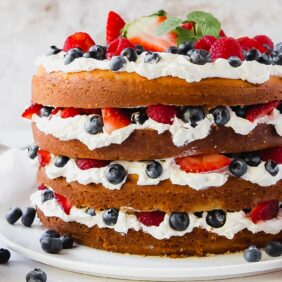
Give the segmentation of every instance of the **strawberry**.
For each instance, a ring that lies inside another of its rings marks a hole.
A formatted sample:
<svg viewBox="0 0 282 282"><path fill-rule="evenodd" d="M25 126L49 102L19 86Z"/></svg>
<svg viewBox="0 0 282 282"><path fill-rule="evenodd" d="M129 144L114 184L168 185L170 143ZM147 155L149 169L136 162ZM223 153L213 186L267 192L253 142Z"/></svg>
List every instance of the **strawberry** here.
<svg viewBox="0 0 282 282"><path fill-rule="evenodd" d="M88 115L101 115L101 110L99 109L80 109L81 114Z"/></svg>
<svg viewBox="0 0 282 282"><path fill-rule="evenodd" d="M143 46L145 50L149 51L153 51L160 52L165 51L171 46L177 46L177 34L173 31L159 35L158 30L159 26L168 18L166 16L158 15L154 15L140 18L127 25L124 31L124 34L129 40L133 45L139 45Z"/></svg>
<svg viewBox="0 0 282 282"><path fill-rule="evenodd" d="M48 188L46 186L42 184L43 185L38 186L37 189L38 190L43 191L41 190L45 190Z"/></svg>
<svg viewBox="0 0 282 282"><path fill-rule="evenodd" d="M64 109L61 107L55 107L52 112L51 115L55 115L60 111Z"/></svg>
<svg viewBox="0 0 282 282"><path fill-rule="evenodd" d="M106 28L106 43L108 44L119 37L121 34L121 29L125 26L125 22L118 14L113 11L108 12L108 16Z"/></svg>
<svg viewBox="0 0 282 282"><path fill-rule="evenodd" d="M33 104L22 113L22 117L27 119L31 119L33 114L39 115L40 110L42 107L42 105L37 104Z"/></svg>
<svg viewBox="0 0 282 282"><path fill-rule="evenodd" d="M80 110L75 108L69 107L71 108L64 108L61 112L61 118L68 118L73 117L80 114Z"/></svg>
<svg viewBox="0 0 282 282"><path fill-rule="evenodd" d="M63 196L56 193L54 193L54 196L57 201L65 213L65 214L69 215L70 213L71 208L71 204L67 199L67 198Z"/></svg>
<svg viewBox="0 0 282 282"><path fill-rule="evenodd" d="M224 37L217 39L212 45L210 49L211 59L214 61L219 58L222 58L227 59L232 56L236 56L241 60L245 59L244 58L242 50L239 44L234 38L228 37Z"/></svg>
<svg viewBox="0 0 282 282"><path fill-rule="evenodd" d="M280 102L281 101L274 101L264 104L260 104L253 106L249 109L247 110L246 117L249 121L253 122L257 119L266 115L270 114L273 110L279 106Z"/></svg>
<svg viewBox="0 0 282 282"><path fill-rule="evenodd" d="M262 53L268 52L274 48L274 46L273 42L268 36L264 35L258 35L253 38L254 42L255 40L258 44L258 50Z"/></svg>
<svg viewBox="0 0 282 282"><path fill-rule="evenodd" d="M279 164L282 164L282 146L274 148L272 148L263 150L263 151L258 152L260 157L263 161L267 161L270 160L274 161Z"/></svg>
<svg viewBox="0 0 282 282"><path fill-rule="evenodd" d="M117 38L109 44L106 55L107 59L110 59L111 57L120 55L122 51L126 48L135 48L135 47L128 39L124 38Z"/></svg>
<svg viewBox="0 0 282 282"><path fill-rule="evenodd" d="M279 201L277 200L270 200L258 204L255 208L253 208L250 214L250 217L251 219L255 224L262 220L263 221L270 220L277 217L279 210Z"/></svg>
<svg viewBox="0 0 282 282"><path fill-rule="evenodd" d="M221 29L219 33L219 37L227 37L223 29Z"/></svg>
<svg viewBox="0 0 282 282"><path fill-rule="evenodd" d="M195 24L194 22L189 22L182 24L181 27L188 30L192 30L194 28Z"/></svg>
<svg viewBox="0 0 282 282"><path fill-rule="evenodd" d="M188 157L184 157L176 158L175 160L177 165L178 164L179 165L181 169L188 173L189 172L195 173L212 171L215 170L222 168L229 165L231 162L231 160L223 155L217 154L209 154L211 155L207 155Z"/></svg>
<svg viewBox="0 0 282 282"><path fill-rule="evenodd" d="M211 46L217 39L216 37L208 35L206 35L204 36L198 40L196 41L195 45L195 49L202 49L208 51L209 51Z"/></svg>
<svg viewBox="0 0 282 282"><path fill-rule="evenodd" d="M40 149L39 149L37 154L39 163L41 167L42 167L46 166L50 161L51 159L51 154L47 151Z"/></svg>
<svg viewBox="0 0 282 282"><path fill-rule="evenodd" d="M155 211L151 212L138 212L137 211L136 216L139 222L146 226L159 226L162 221L164 220L165 214L164 212L158 211Z"/></svg>
<svg viewBox="0 0 282 282"><path fill-rule="evenodd" d="M257 43L254 39L247 37L241 37L237 39L238 42L240 46L244 51L248 51L253 48L258 49L259 47L258 41Z"/></svg>
<svg viewBox="0 0 282 282"><path fill-rule="evenodd" d="M149 118L150 118L160 123L168 124L172 124L173 122L173 120L177 113L177 107L173 106L163 105L154 105L147 107L146 112Z"/></svg>
<svg viewBox="0 0 282 282"><path fill-rule="evenodd" d="M122 109L110 108L104 108L106 109L102 109L102 113L104 126L105 131L110 134L112 132L117 129L119 129L129 125L131 122L129 115L123 110Z"/></svg>
<svg viewBox="0 0 282 282"><path fill-rule="evenodd" d="M76 162L77 166L82 170L85 170L93 168L99 168L107 166L110 162L105 160L87 159L77 159Z"/></svg>
<svg viewBox="0 0 282 282"><path fill-rule="evenodd" d="M64 44L63 51L67 52L69 50L73 48L80 48L82 51L87 52L90 48L91 46L95 45L95 43L91 37L90 38L89 34L82 32L78 32L69 36L66 40Z"/></svg>

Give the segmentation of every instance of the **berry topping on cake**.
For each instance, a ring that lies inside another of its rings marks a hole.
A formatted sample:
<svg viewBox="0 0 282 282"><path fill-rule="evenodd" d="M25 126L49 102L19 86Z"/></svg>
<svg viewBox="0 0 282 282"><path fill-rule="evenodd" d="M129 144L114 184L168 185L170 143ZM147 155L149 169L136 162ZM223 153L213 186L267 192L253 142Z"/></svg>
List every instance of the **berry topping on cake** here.
<svg viewBox="0 0 282 282"><path fill-rule="evenodd" d="M237 39L238 42L241 48L245 51L249 51L251 49L258 49L259 47L259 45L257 41L249 37L245 36L246 37L241 37Z"/></svg>
<svg viewBox="0 0 282 282"><path fill-rule="evenodd" d="M34 114L39 115L40 111L42 107L42 105L37 104L33 104L25 110L22 114L22 117L27 119L31 119L33 115Z"/></svg>
<svg viewBox="0 0 282 282"><path fill-rule="evenodd" d="M211 46L217 39L216 37L208 35L207 35L205 36L204 36L195 42L195 49L202 49L204 50L209 51Z"/></svg>
<svg viewBox="0 0 282 282"><path fill-rule="evenodd" d="M126 59L124 57L120 56L113 56L110 61L109 66L112 71L117 71L121 69L126 63Z"/></svg>
<svg viewBox="0 0 282 282"><path fill-rule="evenodd" d="M112 163L114 164L109 165L106 171L105 172L105 176L109 183L116 185L122 183L125 179L127 175L127 172L125 168L120 164Z"/></svg>
<svg viewBox="0 0 282 282"><path fill-rule="evenodd" d="M55 198L65 213L65 214L69 215L70 213L71 208L71 204L66 197L63 196L56 193L54 193Z"/></svg>
<svg viewBox="0 0 282 282"><path fill-rule="evenodd" d="M217 154L209 154L211 155L206 155L191 157L184 157L176 158L175 160L177 165L178 164L179 165L181 169L188 173L196 173L212 171L217 170L223 168L227 166L231 163L230 159L223 155Z"/></svg>
<svg viewBox="0 0 282 282"><path fill-rule="evenodd" d="M272 176L276 176L279 172L279 167L275 161L269 160L267 162L266 160L265 167L266 171Z"/></svg>
<svg viewBox="0 0 282 282"><path fill-rule="evenodd" d="M41 167L43 167L49 164L49 163L51 159L51 154L47 151L40 149L37 154L39 163Z"/></svg>
<svg viewBox="0 0 282 282"><path fill-rule="evenodd" d="M109 44L114 40L118 38L121 34L121 31L124 26L125 26L125 21L121 18L122 17L113 11L111 11L108 13L108 17L106 27L106 43Z"/></svg>
<svg viewBox="0 0 282 282"><path fill-rule="evenodd" d="M102 109L102 113L104 126L105 131L110 134L111 133L115 130L128 126L131 122L129 114L124 111L120 109L112 108L104 108L106 109Z"/></svg>
<svg viewBox="0 0 282 282"><path fill-rule="evenodd" d="M212 227L215 228L219 228L223 226L225 224L226 220L226 214L223 210L217 209L216 209L208 212L206 218L206 223Z"/></svg>
<svg viewBox="0 0 282 282"><path fill-rule="evenodd" d="M105 210L103 213L102 217L105 224L109 226L112 226L116 224L118 219L119 214L119 210L113 208L111 209Z"/></svg>
<svg viewBox="0 0 282 282"><path fill-rule="evenodd" d="M112 58L114 56L119 56L124 49L129 48L134 48L134 45L126 38L122 37L116 39L110 43L107 50L106 57L108 59Z"/></svg>
<svg viewBox="0 0 282 282"><path fill-rule="evenodd" d="M76 32L68 37L65 42L64 44L63 51L67 52L68 51L71 49L76 48L78 48L85 52L87 52L91 46L95 45L95 43L91 37L90 36L90 35L84 32Z"/></svg>
<svg viewBox="0 0 282 282"><path fill-rule="evenodd" d="M253 122L257 119L269 114L276 108L279 106L280 102L281 101L275 101L264 104L260 104L249 108L246 114L246 119L247 119L252 122Z"/></svg>
<svg viewBox="0 0 282 282"><path fill-rule="evenodd" d="M136 216L139 222L146 226L159 226L164 219L165 215L165 213L160 211L153 211L151 212L138 212L137 211Z"/></svg>
<svg viewBox="0 0 282 282"><path fill-rule="evenodd" d="M233 175L238 177L242 176L246 173L248 168L246 162L242 159L237 158L232 161L229 166L229 170Z"/></svg>
<svg viewBox="0 0 282 282"><path fill-rule="evenodd" d="M177 115L177 107L173 106L163 105L152 105L147 108L146 112L149 118L150 118L157 122L165 124L172 124L173 122L174 117Z"/></svg>
<svg viewBox="0 0 282 282"><path fill-rule="evenodd" d="M148 177L153 179L157 178L161 176L163 172L163 168L160 162L156 161L149 161L146 166L146 171L145 169L146 174Z"/></svg>
<svg viewBox="0 0 282 282"><path fill-rule="evenodd" d="M282 146L280 147L272 148L261 151L259 153L260 158L264 161L266 161L270 160L274 161L279 164L282 164Z"/></svg>
<svg viewBox="0 0 282 282"><path fill-rule="evenodd" d="M189 216L187 213L183 212L182 213L172 212L169 219L169 224L171 228L177 231L184 231L189 225L190 221Z"/></svg>
<svg viewBox="0 0 282 282"><path fill-rule="evenodd" d="M259 45L258 50L263 53L265 52L269 52L269 51L273 50L274 46L273 42L268 36L264 35L258 35L253 38L258 44Z"/></svg>
<svg viewBox="0 0 282 282"><path fill-rule="evenodd" d="M251 219L255 224L259 222L259 221L263 221L270 220L277 217L279 210L279 201L277 200L270 200L258 204L255 208L253 208L250 214L250 217Z"/></svg>
<svg viewBox="0 0 282 282"><path fill-rule="evenodd" d="M75 108L69 107L71 108L64 108L61 112L61 118L68 118L73 117L80 114L80 110Z"/></svg>
<svg viewBox="0 0 282 282"><path fill-rule="evenodd" d="M77 159L76 162L77 166L82 170L85 170L93 168L99 168L107 166L110 162L105 160L87 159Z"/></svg>

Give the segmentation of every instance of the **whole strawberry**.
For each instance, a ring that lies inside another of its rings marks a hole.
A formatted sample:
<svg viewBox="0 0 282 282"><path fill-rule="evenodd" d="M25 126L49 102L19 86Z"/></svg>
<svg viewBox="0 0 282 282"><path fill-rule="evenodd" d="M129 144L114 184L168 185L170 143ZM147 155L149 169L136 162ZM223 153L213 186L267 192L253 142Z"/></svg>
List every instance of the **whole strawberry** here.
<svg viewBox="0 0 282 282"><path fill-rule="evenodd" d="M78 32L69 36L66 40L64 44L63 51L67 52L69 50L75 48L80 48L82 51L87 52L90 48L91 46L95 45L95 43L91 37L90 36L90 35L84 32Z"/></svg>

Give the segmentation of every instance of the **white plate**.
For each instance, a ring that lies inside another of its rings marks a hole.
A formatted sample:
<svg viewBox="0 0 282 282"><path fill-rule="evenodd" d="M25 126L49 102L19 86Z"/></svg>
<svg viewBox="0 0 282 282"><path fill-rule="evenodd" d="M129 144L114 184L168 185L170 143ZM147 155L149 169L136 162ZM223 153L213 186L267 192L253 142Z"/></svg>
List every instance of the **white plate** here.
<svg viewBox="0 0 282 282"><path fill-rule="evenodd" d="M282 269L282 258L269 258L264 254L261 262L255 263L249 263L245 262L241 253L226 255L220 255L198 258L173 259L157 257L146 257L111 253L97 250L83 246L79 246L70 250L63 250L60 254L54 255L48 254L43 252L40 247L39 238L43 232L43 228L39 222L35 222L31 228L27 228L21 225L20 221L13 226L7 223L4 217L0 216L0 228L4 242L13 250L37 261L59 268L75 272L113 278L161 281L177 281L218 279L248 276L272 271ZM19 206L24 207L27 205L14 199L12 203L7 202L1 205L0 214L4 214L6 210L17 202Z"/></svg>

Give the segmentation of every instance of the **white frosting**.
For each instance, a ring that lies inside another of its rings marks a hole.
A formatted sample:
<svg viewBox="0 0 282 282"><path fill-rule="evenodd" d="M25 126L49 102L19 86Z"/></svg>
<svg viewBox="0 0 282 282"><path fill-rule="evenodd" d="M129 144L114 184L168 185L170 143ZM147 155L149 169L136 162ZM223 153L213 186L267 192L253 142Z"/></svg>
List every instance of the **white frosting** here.
<svg viewBox="0 0 282 282"><path fill-rule="evenodd" d="M36 115L32 115L32 120L36 125L38 129L46 134L50 134L59 139L65 141L77 139L84 144L91 150L98 148L105 147L111 144L120 144L129 137L134 130L141 129L151 129L155 130L160 134L167 130L171 132L172 136L172 140L175 145L179 147L199 139L202 139L208 136L211 128L215 124L212 114L208 114L202 121L198 122L197 126L194 128L188 123L183 122L180 118L175 117L172 125L159 123L149 118L143 125L137 124L131 124L125 127L115 130L110 134L104 131L94 135L87 133L84 127L86 120L90 119L92 115L78 115L74 117L66 118L61 118L59 113L50 117L40 117ZM272 124L275 128L278 134L282 137L282 114L276 109L270 114L251 122L246 119L239 117L229 108L230 116L230 121L224 126L231 127L237 134L246 135L249 133L260 123L268 124Z"/></svg>
<svg viewBox="0 0 282 282"><path fill-rule="evenodd" d="M159 77L170 76L177 77L185 80L188 82L198 82L203 79L214 77L245 80L251 83L261 84L269 80L270 75L282 77L282 67L262 64L255 61L243 61L241 66L235 68L230 66L226 59L218 59L214 62L203 65L194 64L190 62L188 57L183 55L166 53L160 53L161 59L157 64L144 63L145 53L142 53L138 58L136 62L128 62L118 71L131 73L134 72L149 79L154 79ZM109 70L109 60L100 61L92 58L79 58L67 65L64 64L64 52L57 53L59 54L48 56L42 56L37 59L36 64L38 66L42 66L49 72L61 71L66 73L70 72L91 71L96 69L105 70Z"/></svg>
<svg viewBox="0 0 282 282"><path fill-rule="evenodd" d="M65 213L55 199L47 201L42 204L41 199L41 195L42 191L38 191L31 195L31 200L33 205L38 207L42 211L46 217L57 217L66 222L76 222L85 225L90 228L96 225L100 228L110 228L120 233L127 233L130 228L136 231L141 231L148 233L158 240L167 239L173 236L183 236L184 234L192 232L193 228L198 227L225 237L229 239L233 238L235 234L242 230L247 229L253 233L262 232L260 231L270 234L276 234L280 232L282 228L282 212L281 208L277 218L255 224L247 217L243 211L235 212L228 212L226 218L226 222L222 228L213 228L206 223L205 218L207 213L203 213L203 218L198 218L193 214L189 213L190 224L186 230L182 231L176 231L169 226L169 215L166 214L163 222L158 226L146 226L139 222L134 214L130 214L120 211L117 222L114 226L107 226L103 221L102 217L103 211L96 212L95 216L88 215L85 211L87 209L79 209L75 207L72 207L69 215L65 214Z"/></svg>

